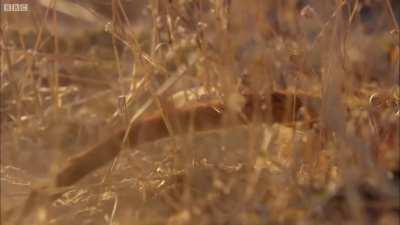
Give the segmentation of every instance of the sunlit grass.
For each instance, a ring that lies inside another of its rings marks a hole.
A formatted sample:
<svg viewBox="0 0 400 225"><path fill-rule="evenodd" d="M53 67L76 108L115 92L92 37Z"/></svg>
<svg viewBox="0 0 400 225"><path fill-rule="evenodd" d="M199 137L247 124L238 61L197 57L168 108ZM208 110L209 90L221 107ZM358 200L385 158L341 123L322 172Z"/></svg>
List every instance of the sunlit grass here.
<svg viewBox="0 0 400 225"><path fill-rule="evenodd" d="M399 131L399 4L395 1L236 1L214 0L174 1L57 1L31 1L30 12L20 14L1 12L1 200L2 224L293 224L399 224L399 174L400 168Z"/></svg>

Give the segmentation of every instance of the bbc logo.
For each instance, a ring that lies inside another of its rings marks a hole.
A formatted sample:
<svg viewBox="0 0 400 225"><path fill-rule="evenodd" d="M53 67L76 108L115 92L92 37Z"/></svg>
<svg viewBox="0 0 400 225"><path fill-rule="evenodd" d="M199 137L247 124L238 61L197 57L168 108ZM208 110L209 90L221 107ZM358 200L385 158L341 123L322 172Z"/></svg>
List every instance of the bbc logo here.
<svg viewBox="0 0 400 225"><path fill-rule="evenodd" d="M29 5L25 3L25 4L23 3L19 4L13 3L15 4L8 4L6 3L2 5L2 10L5 12L27 12L29 9Z"/></svg>

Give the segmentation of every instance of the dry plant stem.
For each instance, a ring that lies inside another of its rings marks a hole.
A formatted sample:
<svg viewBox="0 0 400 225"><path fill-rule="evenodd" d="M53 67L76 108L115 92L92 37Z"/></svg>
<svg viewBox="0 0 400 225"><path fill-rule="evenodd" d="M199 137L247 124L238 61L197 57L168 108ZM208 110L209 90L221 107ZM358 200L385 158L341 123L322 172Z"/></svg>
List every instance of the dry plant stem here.
<svg viewBox="0 0 400 225"><path fill-rule="evenodd" d="M385 2L387 9L388 10L392 20L393 24L393 25L397 31L398 33L400 28L395 16L394 11L393 13L393 9L389 0L385 0Z"/></svg>
<svg viewBox="0 0 400 225"><path fill-rule="evenodd" d="M53 63L53 75L51 85L52 92L53 98L53 104L54 108L58 110L61 105L61 100L59 90L59 64L57 59ZM54 7L56 3L55 1L52 2L53 6L52 10L53 16L52 20L53 18L54 38L54 55L58 55L59 53L59 40L58 35L59 37L57 24L58 22L57 13Z"/></svg>

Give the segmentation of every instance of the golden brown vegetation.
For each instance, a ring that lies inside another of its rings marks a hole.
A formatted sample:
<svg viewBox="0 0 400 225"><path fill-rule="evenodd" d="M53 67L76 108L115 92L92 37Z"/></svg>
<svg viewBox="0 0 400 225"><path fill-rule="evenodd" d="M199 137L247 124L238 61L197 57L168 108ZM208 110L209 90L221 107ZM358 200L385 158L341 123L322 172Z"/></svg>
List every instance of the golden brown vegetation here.
<svg viewBox="0 0 400 225"><path fill-rule="evenodd" d="M281 1L271 0L159 0L143 1L114 0L108 1L86 0L29 0L29 12L1 12L1 224L314 224L398 224L400 212L399 87L399 30L400 4L394 0L354 0L342 1L290 0ZM3 1L9 4L22 1Z"/></svg>

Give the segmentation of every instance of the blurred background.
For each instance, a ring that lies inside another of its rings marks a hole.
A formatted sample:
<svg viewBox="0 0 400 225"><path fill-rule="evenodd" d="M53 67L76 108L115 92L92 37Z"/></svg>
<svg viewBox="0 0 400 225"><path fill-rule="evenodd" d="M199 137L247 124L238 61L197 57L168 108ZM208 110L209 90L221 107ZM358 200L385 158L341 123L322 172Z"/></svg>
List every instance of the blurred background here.
<svg viewBox="0 0 400 225"><path fill-rule="evenodd" d="M298 93L322 99L321 118L307 118L304 112L294 116L303 120L293 124L252 125L238 130L224 129L174 140L170 139L126 149L113 168L106 167L92 173L53 205L38 209L23 222L42 224L324 224L399 224L398 195L400 163L398 118L399 98L399 37L400 1L394 0L267 0L263 1L201 0L2 0L1 4L29 4L28 12L1 12L1 103L1 194L2 216L7 209L21 206L31 190L44 180L51 180L70 157L102 141L137 110L167 81L178 76L182 77L159 98L168 102L173 94L190 88L203 87L222 96L231 96L242 84L257 93L268 94L275 90L284 93ZM188 153L180 159L185 168L176 168L172 162L175 147ZM126 99L127 109L126 118L119 114L121 99ZM307 126L308 120L318 120L322 127ZM149 110L157 110L162 106L153 106Z"/></svg>

